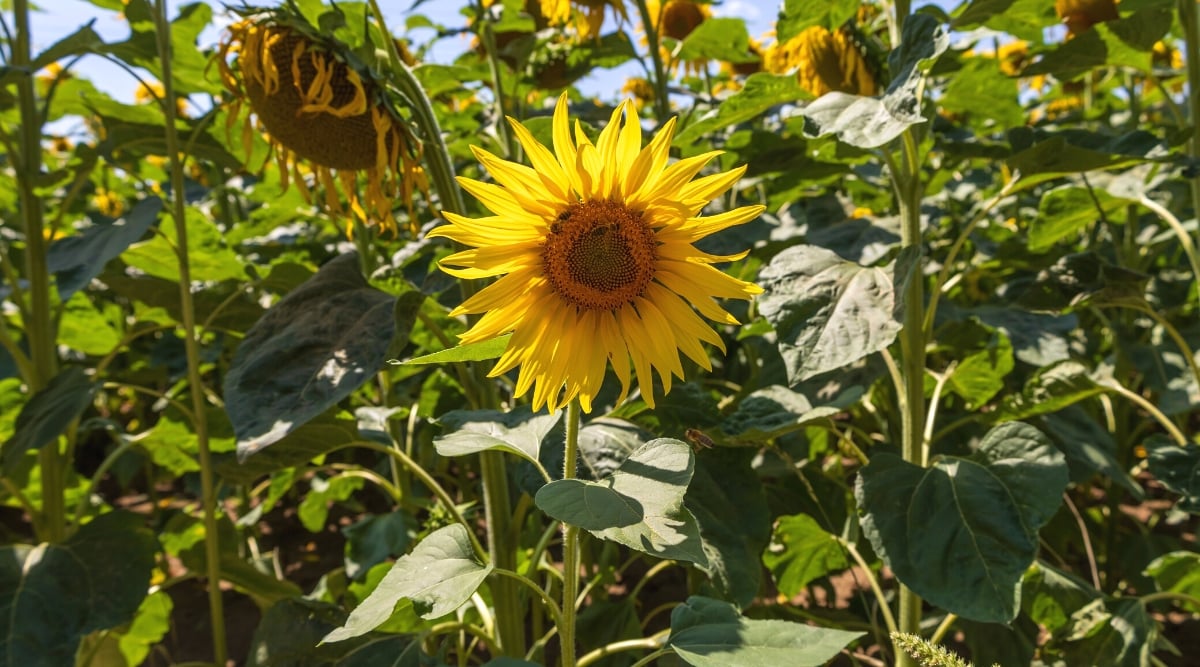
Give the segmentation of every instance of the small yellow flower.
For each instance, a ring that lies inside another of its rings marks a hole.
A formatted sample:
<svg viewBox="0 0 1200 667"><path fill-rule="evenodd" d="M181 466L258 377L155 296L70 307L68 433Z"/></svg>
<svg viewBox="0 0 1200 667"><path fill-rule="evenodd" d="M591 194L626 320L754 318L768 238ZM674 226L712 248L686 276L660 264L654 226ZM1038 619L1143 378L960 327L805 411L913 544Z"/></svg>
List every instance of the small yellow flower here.
<svg viewBox="0 0 1200 667"><path fill-rule="evenodd" d="M102 214L111 218L118 218L125 210L125 203L123 198L109 190L101 188L98 188L95 192L93 201L98 211Z"/></svg>
<svg viewBox="0 0 1200 667"><path fill-rule="evenodd" d="M148 81L139 84L134 93L134 99L137 104L160 104L165 95L165 89L161 83L156 81ZM188 115L187 108L187 100L182 97L176 97L176 114L180 117L185 117Z"/></svg>
<svg viewBox="0 0 1200 667"><path fill-rule="evenodd" d="M1095 24L1118 19L1118 14L1115 0L1056 0L1055 9L1058 16L1067 27L1069 35L1074 36L1090 30Z"/></svg>
<svg viewBox="0 0 1200 667"><path fill-rule="evenodd" d="M802 87L817 97L833 91L869 96L878 93L878 85L865 58L850 37L849 30L843 27L832 32L821 26L811 26L782 44L774 43L763 57L766 70L775 73L785 73L794 70Z"/></svg>
<svg viewBox="0 0 1200 667"><path fill-rule="evenodd" d="M235 96L227 130L237 122L239 105L247 102L251 111L242 129L242 144L249 156L255 127L265 131L279 168L284 189L289 186L289 173L306 199L310 199L306 171L324 188L323 206L335 214L344 212L338 195L339 185L354 215L368 225L377 224L386 229L394 229L393 207L396 200L408 207L412 219L412 198L419 184L417 143L403 118L390 105L368 70L352 66L337 43L317 37L300 19L279 11L253 14L230 26L218 52L224 86ZM365 177L365 196L360 197L359 173Z"/></svg>
<svg viewBox="0 0 1200 667"><path fill-rule="evenodd" d="M471 147L496 184L459 177L460 184L494 214L476 219L444 212L448 224L434 229L429 235L446 237L469 247L440 261L443 270L462 279L499 278L452 311L454 316L479 312L483 316L460 339L467 344L513 334L490 376L498 376L520 366L515 393L518 398L533 390L532 407L554 410L576 398L588 413L610 366L622 384L621 401L627 393L635 373L644 401L653 406L652 373L659 375L665 392L671 389L672 377L684 377L679 352L706 369L712 369L702 341L724 349L721 337L698 314L725 325L738 322L715 302L715 298L749 299L763 290L755 285L729 276L711 265L743 258L746 252L721 257L698 250L693 244L714 233L755 219L765 207L745 206L711 216L700 216L704 206L737 183L746 168L694 178L720 151L709 152L667 164L676 121L671 118L644 148L641 127L632 100L620 103L593 145L577 121L572 136L565 93L559 99L552 122L553 153L516 120L509 121L532 166L506 161L476 146Z"/></svg>

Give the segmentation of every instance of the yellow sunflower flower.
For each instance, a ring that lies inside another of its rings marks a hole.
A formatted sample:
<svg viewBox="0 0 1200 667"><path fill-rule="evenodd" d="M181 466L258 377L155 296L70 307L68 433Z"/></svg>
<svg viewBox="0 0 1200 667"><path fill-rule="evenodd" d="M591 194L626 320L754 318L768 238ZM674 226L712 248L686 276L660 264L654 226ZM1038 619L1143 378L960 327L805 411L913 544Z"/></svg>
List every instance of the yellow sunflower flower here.
<svg viewBox="0 0 1200 667"><path fill-rule="evenodd" d="M818 97L833 91L869 96L878 93L878 85L866 60L844 27L831 31L822 26L811 26L782 44L773 44L764 55L764 66L769 72L780 74L795 70L801 87Z"/></svg>
<svg viewBox="0 0 1200 667"><path fill-rule="evenodd" d="M627 395L634 372L644 400L653 407L652 371L659 375L665 392L671 389L672 376L683 378L679 351L706 369L712 369L701 341L723 348L721 337L696 314L726 325L738 321L715 302L715 298L749 299L762 291L758 286L731 277L711 266L746 256L715 256L696 249L692 244L718 231L753 220L765 209L760 205L745 206L712 216L700 216L705 205L738 182L746 167L693 179L720 151L709 152L667 165L676 120L670 119L643 149L640 122L632 101L621 102L593 145L578 122L571 137L565 94L559 98L552 122L553 152L538 142L526 128L510 118L510 123L533 167L506 161L476 146L472 150L496 181L495 185L461 177L458 182L495 215L474 219L445 212L448 223L430 232L470 247L441 260L442 270L462 279L500 278L453 310L453 314L484 313L474 326L460 337L463 343L474 343L513 333L506 349L489 375L495 377L520 366L515 393L518 398L533 389L532 408L555 410L575 398L589 412L610 365L623 386L619 402Z"/></svg>
<svg viewBox="0 0 1200 667"><path fill-rule="evenodd" d="M656 96L655 90L653 84L647 79L643 77L631 77L626 80L621 89L621 93L632 98L636 106L639 111L647 105L652 104Z"/></svg>
<svg viewBox="0 0 1200 667"><path fill-rule="evenodd" d="M161 100L165 97L165 88L160 82L154 81L147 81L139 84L134 93L134 99L137 104L159 104ZM188 117L188 104L186 98L182 97L176 97L176 113L178 117Z"/></svg>
<svg viewBox="0 0 1200 667"><path fill-rule="evenodd" d="M647 0L646 7L655 31L659 37L661 45L664 36L681 42L713 15L708 5L690 0ZM701 60L672 62L671 55L664 46L662 50L664 60L680 68L687 74L698 75L705 67L707 61ZM642 43L647 43L644 37Z"/></svg>
<svg viewBox="0 0 1200 667"><path fill-rule="evenodd" d="M1055 9L1058 16L1067 27L1070 36L1078 35L1091 29L1094 24L1119 19L1115 0L1056 0Z"/></svg>
<svg viewBox="0 0 1200 667"><path fill-rule="evenodd" d="M551 26L562 26L574 23L580 39L599 38L607 9L611 8L618 20L623 22L628 20L623 0L540 0L540 11Z"/></svg>
<svg viewBox="0 0 1200 667"><path fill-rule="evenodd" d="M219 47L218 59L225 87L236 97L228 119L230 131L237 120L241 103L248 103L251 111L242 127L242 147L249 156L255 127L266 133L286 190L290 175L308 201L312 201L306 177L308 171L324 190L324 200L315 202L335 214L345 213L338 195L339 185L354 215L368 225L377 224L388 230L396 228L392 212L396 198L408 207L411 220L413 191L426 189L418 161L417 143L405 122L385 100L380 89L367 72L350 65L335 44L320 39L297 25L294 19L270 12L252 15L230 26ZM358 174L365 176L365 197L359 198Z"/></svg>

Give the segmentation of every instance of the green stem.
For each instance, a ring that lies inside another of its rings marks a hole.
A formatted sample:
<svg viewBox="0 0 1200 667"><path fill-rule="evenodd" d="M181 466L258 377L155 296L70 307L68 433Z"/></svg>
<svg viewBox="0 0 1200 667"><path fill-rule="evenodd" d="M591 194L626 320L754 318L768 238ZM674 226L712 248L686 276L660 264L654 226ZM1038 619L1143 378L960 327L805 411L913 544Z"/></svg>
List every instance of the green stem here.
<svg viewBox="0 0 1200 667"><path fill-rule="evenodd" d="M1139 203L1144 207L1155 213L1158 217L1168 224L1178 239L1191 267L1196 283L1200 285L1200 259L1197 255L1196 244L1176 216L1163 206L1143 194L1139 199ZM1197 182L1193 179L1193 184Z"/></svg>
<svg viewBox="0 0 1200 667"><path fill-rule="evenodd" d="M1200 157L1200 97L1197 86L1200 86L1200 26L1197 19L1196 0L1178 0L1178 14L1184 30L1184 43L1187 74L1188 105L1192 136L1188 144L1188 154L1193 160ZM1190 185L1194 215L1200 216L1200 175L1190 178Z"/></svg>
<svg viewBox="0 0 1200 667"><path fill-rule="evenodd" d="M21 122L20 151L17 164L18 196L24 225L26 278L29 282L29 319L25 321L26 339L30 348L31 375L25 379L32 394L43 389L57 371L56 344L52 319L50 285L46 256L47 252L42 201L35 191L35 183L41 171L41 123L37 108L33 74L30 70L31 54L31 37L28 0L13 0L16 35L11 50L11 67L22 74L17 79L18 102ZM42 541L59 542L66 537L65 476L67 463L56 439L39 450L42 493L41 532L37 538Z"/></svg>
<svg viewBox="0 0 1200 667"><path fill-rule="evenodd" d="M1176 443L1181 446L1185 446L1189 443L1182 431L1152 403L1137 393L1114 381L1110 383L1106 383L1102 386L1119 394L1148 412L1171 436Z"/></svg>
<svg viewBox="0 0 1200 667"><path fill-rule="evenodd" d="M646 0L637 0L637 5L646 32L649 51L653 66L653 85L655 93L654 106L656 119L660 124L666 121L669 115L669 104L667 88L667 75L666 66L662 58L658 33L656 27L663 11L660 7L660 16L652 18Z"/></svg>
<svg viewBox="0 0 1200 667"><path fill-rule="evenodd" d="M563 570L562 609L563 621L559 629L562 660L562 667L576 667L575 638L576 606L579 587L579 527L563 523ZM578 442L580 426L580 406L578 400L572 400L568 406L565 441L563 479L575 479L578 454Z"/></svg>
<svg viewBox="0 0 1200 667"><path fill-rule="evenodd" d="M542 601L545 608L550 614L556 625L561 625L563 621L561 611L558 605L548 593L541 587L531 580L513 571L493 568L492 573L512 580L530 590Z"/></svg>
<svg viewBox="0 0 1200 667"><path fill-rule="evenodd" d="M661 649L671 630L667 629L649 637L613 642L589 652L580 658L578 662L578 667L585 667L606 657L621 652L637 650Z"/></svg>
<svg viewBox="0 0 1200 667"><path fill-rule="evenodd" d="M433 188L437 193L442 209L463 215L467 210L456 182L453 164L431 101L412 72L400 59L394 42L386 37L390 35L377 0L368 0L378 27L386 42L392 83L408 101L425 143L424 156ZM485 514L487 523L489 554L494 566L516 571L516 534L511 525L511 507L507 473L502 453L486 450L480 454L480 472L483 485ZM518 658L525 653L525 610L516 584L507 578L496 581L492 591L498 624L497 633L504 655ZM476 407L495 407L494 385L488 381L482 366L474 365L475 384L483 398ZM468 298L478 289L473 281L460 281L464 299Z"/></svg>
<svg viewBox="0 0 1200 667"><path fill-rule="evenodd" d="M1174 591L1161 591L1142 596L1138 598L1139 602L1144 606L1162 600L1172 600L1187 603L1200 608L1200 599L1190 595Z"/></svg>
<svg viewBox="0 0 1200 667"><path fill-rule="evenodd" d="M901 412L902 454L904 460L915 465L923 465L925 411L924 380L926 364L924 282L924 273L919 263L906 286L903 297L904 309L903 327L900 333L901 371L904 382L905 409ZM892 178L897 197L901 222L901 244L903 248L921 247L920 197L922 190L919 151L912 128L902 134L902 154L898 170L893 170ZM901 583L899 594L899 632L919 634L921 617L921 598ZM909 9L908 0L897 0L894 25L893 48L898 47L903 21ZM904 652L896 649L897 667L916 667L913 659Z"/></svg>
<svg viewBox="0 0 1200 667"><path fill-rule="evenodd" d="M897 631L897 625L887 600L873 571L852 542L841 538L835 538L851 556L863 571L866 577L879 606L889 636Z"/></svg>
<svg viewBox="0 0 1200 667"><path fill-rule="evenodd" d="M487 553L479 542L470 523L466 521L451 498L442 486L422 467L401 450L371 441L355 441L350 445L379 452L391 457L397 461L419 479L434 494L454 520L465 527L477 557L482 561L488 562L490 560Z"/></svg>
<svg viewBox="0 0 1200 667"><path fill-rule="evenodd" d="M222 593L220 587L221 576L219 538L217 523L217 501L208 434L205 394L200 369L199 341L191 286L188 237L184 196L184 171L176 120L177 109L172 70L171 31L165 0L156 0L154 14L157 49L162 69L162 82L164 89L163 111L165 116L165 137L171 169L171 184L172 216L175 224L179 278L180 303L182 314L189 390L192 401L193 426L197 441L205 535L205 563L214 659L215 665L226 665L228 655Z"/></svg>
<svg viewBox="0 0 1200 667"><path fill-rule="evenodd" d="M495 35L491 13L483 7L482 2L475 2L476 24L480 26L479 35L483 42L489 65L489 72L492 77L497 129L505 152L504 157L510 159L516 154L516 144L511 130L506 119L505 101L501 65L496 48Z"/></svg>

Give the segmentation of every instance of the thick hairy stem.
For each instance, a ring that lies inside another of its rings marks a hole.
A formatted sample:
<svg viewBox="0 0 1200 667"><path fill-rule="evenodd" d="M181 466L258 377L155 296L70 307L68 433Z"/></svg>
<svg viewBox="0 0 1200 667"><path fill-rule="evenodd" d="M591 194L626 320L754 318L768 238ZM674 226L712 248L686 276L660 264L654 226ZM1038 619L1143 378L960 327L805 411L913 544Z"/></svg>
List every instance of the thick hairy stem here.
<svg viewBox="0 0 1200 667"><path fill-rule="evenodd" d="M559 632L562 656L561 661L562 667L576 667L575 638L576 606L579 588L579 527L563 523L563 584L561 608L563 619ZM581 409L578 400L573 400L568 407L564 456L563 479L573 479L576 472Z"/></svg>
<svg viewBox="0 0 1200 667"><path fill-rule="evenodd" d="M26 340L30 349L29 375L25 380L32 394L44 388L57 371L56 348L51 306L49 276L46 260L47 247L42 202L35 192L35 183L42 168L41 119L38 113L33 74L29 69L31 57L31 38L28 0L15 0L13 4L16 34L11 53L11 66L18 72L25 70L17 80L18 104L21 122L19 162L17 166L18 196L25 236L25 278L29 281L26 328ZM41 448L39 455L42 491L42 502L39 541L58 542L65 538L66 514L64 494L66 463L57 440Z"/></svg>
<svg viewBox="0 0 1200 667"><path fill-rule="evenodd" d="M220 587L221 576L215 476L212 467L206 415L206 399L201 375L198 333L190 275L189 250L184 193L183 157L176 125L176 101L171 64L171 36L165 0L157 0L155 13L157 48L161 64L164 90L163 110L166 117L165 137L170 163L172 211L176 233L176 249L179 268L179 285L189 389L192 402L193 429L196 435L200 470L203 520L205 531L205 564L215 665L224 666L227 660L227 648L222 595Z"/></svg>

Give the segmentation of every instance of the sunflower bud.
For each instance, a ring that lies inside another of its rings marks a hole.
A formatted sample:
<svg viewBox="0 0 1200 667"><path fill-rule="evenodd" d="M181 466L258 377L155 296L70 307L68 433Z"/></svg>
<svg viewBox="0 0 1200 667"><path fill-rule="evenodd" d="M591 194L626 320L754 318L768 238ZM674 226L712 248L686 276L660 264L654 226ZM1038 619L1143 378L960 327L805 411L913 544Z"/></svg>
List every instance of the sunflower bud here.
<svg viewBox="0 0 1200 667"><path fill-rule="evenodd" d="M1118 14L1115 0L1056 0L1055 5L1056 13L1067 27L1070 35L1077 35L1091 29L1097 23L1118 19Z"/></svg>

